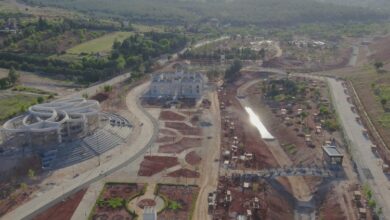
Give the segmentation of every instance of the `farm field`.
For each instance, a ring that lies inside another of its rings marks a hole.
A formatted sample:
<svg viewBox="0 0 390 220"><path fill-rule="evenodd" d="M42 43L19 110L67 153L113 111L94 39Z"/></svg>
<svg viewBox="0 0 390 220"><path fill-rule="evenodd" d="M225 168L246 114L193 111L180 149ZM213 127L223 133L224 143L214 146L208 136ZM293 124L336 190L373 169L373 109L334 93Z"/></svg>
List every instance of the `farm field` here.
<svg viewBox="0 0 390 220"><path fill-rule="evenodd" d="M115 40L122 41L133 34L133 32L112 32L114 33L107 34L101 37L85 42L74 47L66 51L69 54L92 53L103 52L110 52L113 44Z"/></svg>

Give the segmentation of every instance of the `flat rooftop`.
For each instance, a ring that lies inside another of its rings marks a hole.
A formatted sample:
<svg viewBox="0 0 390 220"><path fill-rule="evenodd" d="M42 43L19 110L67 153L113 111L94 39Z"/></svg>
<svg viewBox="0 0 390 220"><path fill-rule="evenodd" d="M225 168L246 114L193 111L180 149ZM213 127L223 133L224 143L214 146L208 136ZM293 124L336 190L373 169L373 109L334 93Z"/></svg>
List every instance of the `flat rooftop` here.
<svg viewBox="0 0 390 220"><path fill-rule="evenodd" d="M335 157L343 157L343 154L342 154L337 150L336 146L328 145L326 145L322 147L325 152L330 156Z"/></svg>

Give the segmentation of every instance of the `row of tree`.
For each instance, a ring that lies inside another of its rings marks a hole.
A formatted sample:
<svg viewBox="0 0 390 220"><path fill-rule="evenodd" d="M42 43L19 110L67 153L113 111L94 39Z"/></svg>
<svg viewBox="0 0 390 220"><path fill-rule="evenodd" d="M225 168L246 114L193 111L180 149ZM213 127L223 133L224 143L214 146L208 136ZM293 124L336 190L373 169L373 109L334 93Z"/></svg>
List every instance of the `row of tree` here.
<svg viewBox="0 0 390 220"><path fill-rule="evenodd" d="M21 70L49 74L59 74L68 79L82 83L90 83L109 78L127 69L131 68L141 72L149 71L153 60L163 54L170 53L179 50L185 46L187 41L186 37L180 34L158 33L146 33L143 35L135 35L126 39L122 42L115 42L113 46L113 50L111 55L107 57L89 56L85 57L80 61L68 61L27 54L7 52L0 52L0 67L7 68L14 67Z"/></svg>
<svg viewBox="0 0 390 220"><path fill-rule="evenodd" d="M220 59L222 55L227 59L231 60L235 59L244 60L255 60L264 59L266 54L266 52L264 48L258 51L253 50L250 48L233 48L229 49L223 49L225 50L218 49L208 52L197 52L193 50L189 50L180 56L185 59Z"/></svg>
<svg viewBox="0 0 390 220"><path fill-rule="evenodd" d="M6 89L13 86L17 81L19 77L19 75L12 66L10 69L7 77L3 78L0 79L0 89Z"/></svg>

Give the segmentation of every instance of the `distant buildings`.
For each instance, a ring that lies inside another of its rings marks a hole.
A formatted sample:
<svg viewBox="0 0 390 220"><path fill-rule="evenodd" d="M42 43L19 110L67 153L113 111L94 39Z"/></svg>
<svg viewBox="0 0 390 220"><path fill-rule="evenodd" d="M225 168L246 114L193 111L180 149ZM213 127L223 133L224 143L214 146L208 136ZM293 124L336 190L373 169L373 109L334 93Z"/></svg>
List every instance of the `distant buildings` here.
<svg viewBox="0 0 390 220"><path fill-rule="evenodd" d="M206 81L206 78L202 74L198 73L188 72L182 68L178 67L176 72L170 73L158 73L153 76L149 91L145 95L146 98L157 98L177 100L180 99L198 99L202 97Z"/></svg>

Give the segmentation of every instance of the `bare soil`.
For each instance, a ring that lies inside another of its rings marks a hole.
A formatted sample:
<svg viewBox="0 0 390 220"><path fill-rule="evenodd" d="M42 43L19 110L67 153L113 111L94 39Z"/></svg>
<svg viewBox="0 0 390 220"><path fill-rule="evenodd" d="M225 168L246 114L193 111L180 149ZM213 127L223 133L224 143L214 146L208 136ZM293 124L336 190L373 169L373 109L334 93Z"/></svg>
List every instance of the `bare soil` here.
<svg viewBox="0 0 390 220"><path fill-rule="evenodd" d="M161 145L159 148L158 152L165 153L179 153L187 149L196 147L200 147L202 142L202 138L195 138L183 137L179 142L172 144Z"/></svg>
<svg viewBox="0 0 390 220"><path fill-rule="evenodd" d="M175 136L162 136L164 137L159 137L157 141L155 142L158 143L164 143L169 142L174 143L176 141L177 137Z"/></svg>
<svg viewBox="0 0 390 220"><path fill-rule="evenodd" d="M141 162L140 167L138 173L139 176L151 176L164 170L165 169L175 166L179 164L178 159L177 157L159 156L145 156L143 161Z"/></svg>
<svg viewBox="0 0 390 220"><path fill-rule="evenodd" d="M201 161L201 157L194 151L192 151L185 156L185 161L191 165L198 165Z"/></svg>
<svg viewBox="0 0 390 220"><path fill-rule="evenodd" d="M201 134L201 129L199 128L190 126L182 122L165 122L165 126L169 128L175 129L177 130L184 135L191 135L200 136Z"/></svg>
<svg viewBox="0 0 390 220"><path fill-rule="evenodd" d="M72 195L58 204L57 204L41 213L39 215L34 218L34 220L45 220L49 219L64 220L68 220L70 219L77 208L83 197L87 189L83 189Z"/></svg>
<svg viewBox="0 0 390 220"><path fill-rule="evenodd" d="M171 201L174 201L180 204L180 208L176 210L170 209L169 207L157 215L159 220L164 220L179 219L177 220L191 219L190 212L192 207L195 203L197 196L199 192L199 187L195 186L173 185L164 185L158 184L158 193L163 195Z"/></svg>
<svg viewBox="0 0 390 220"><path fill-rule="evenodd" d="M170 173L168 173L168 176L173 177L180 177L195 178L199 178L200 175L199 172L191 170L184 168L182 169L181 169L174 171Z"/></svg>
<svg viewBox="0 0 390 220"><path fill-rule="evenodd" d="M160 129L159 130L160 134L164 135L175 136L176 134L176 133L172 131L167 129L162 128Z"/></svg>
<svg viewBox="0 0 390 220"><path fill-rule="evenodd" d="M143 208L145 207L149 206L147 207L155 206L156 204L156 202L152 199L144 199L142 200L137 203L137 206L141 208L141 209L145 209Z"/></svg>
<svg viewBox="0 0 390 220"><path fill-rule="evenodd" d="M185 119L185 117L184 116L174 112L170 111L169 111L163 110L165 111L161 111L159 118L160 120L169 121L184 121Z"/></svg>
<svg viewBox="0 0 390 220"><path fill-rule="evenodd" d="M98 200L107 201L113 198L121 198L125 200L125 201L142 191L145 185L143 184L119 183L107 183L104 188ZM92 220L109 219L122 219L131 220L136 219L126 210L125 206L117 208L113 208L106 204L102 206L96 205L92 213Z"/></svg>

